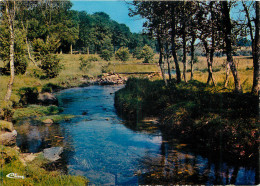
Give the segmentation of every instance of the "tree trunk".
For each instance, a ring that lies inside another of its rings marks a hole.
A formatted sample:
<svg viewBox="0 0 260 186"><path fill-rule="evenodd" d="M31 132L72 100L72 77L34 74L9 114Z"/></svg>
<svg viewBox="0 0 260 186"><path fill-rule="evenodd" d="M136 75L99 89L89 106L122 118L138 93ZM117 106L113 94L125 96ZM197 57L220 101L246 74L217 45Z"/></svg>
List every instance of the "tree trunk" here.
<svg viewBox="0 0 260 186"><path fill-rule="evenodd" d="M169 80L171 80L171 70L169 58L169 51L168 42L166 42L166 59L168 67L168 70Z"/></svg>
<svg viewBox="0 0 260 186"><path fill-rule="evenodd" d="M182 20L183 18L182 23L182 34L183 50L183 78L185 82L187 82L186 75L186 69L187 65L186 56L186 17L185 2L184 3L184 4L182 8L182 18L183 16Z"/></svg>
<svg viewBox="0 0 260 186"><path fill-rule="evenodd" d="M187 82L186 75L186 69L187 65L186 56L186 35L185 30L185 26L184 24L184 29L182 37L184 38L182 38L183 40L183 78L185 82Z"/></svg>
<svg viewBox="0 0 260 186"><path fill-rule="evenodd" d="M235 88L235 92L242 92L242 87L240 83L240 79L233 59L232 52L232 44L231 39L232 35L231 33L232 27L229 12L230 14L230 12L227 1L222 1L222 5L223 21L224 35L225 39L227 60L234 78Z"/></svg>
<svg viewBox="0 0 260 186"><path fill-rule="evenodd" d="M253 64L254 68L253 79L252 93L258 95L260 82L259 71L260 62L259 57L259 49L260 45L259 38L259 1L256 1L256 13L255 28L256 26L255 35L255 39L254 46L251 47L254 48L253 55Z"/></svg>
<svg viewBox="0 0 260 186"><path fill-rule="evenodd" d="M210 84L211 79L213 84L215 87L215 82L213 76L212 66L211 59L211 53L209 49L207 41L204 40L203 43L205 48L206 54L207 63L208 69L208 75L207 84Z"/></svg>
<svg viewBox="0 0 260 186"><path fill-rule="evenodd" d="M159 64L162 75L164 81L166 86L168 85L167 82L166 78L165 77L164 71L162 57L163 59L162 53L163 55L163 49L160 37L159 35L158 37L157 40L158 38L158 43L160 52L159 57Z"/></svg>
<svg viewBox="0 0 260 186"><path fill-rule="evenodd" d="M191 75L190 80L194 79L193 78L193 70L194 56L194 50L195 52L194 45L195 41L196 37L195 39L195 35L194 32L192 36L191 49L191 62L190 60L191 68Z"/></svg>
<svg viewBox="0 0 260 186"><path fill-rule="evenodd" d="M70 48L70 54L73 54L73 48L71 43Z"/></svg>
<svg viewBox="0 0 260 186"><path fill-rule="evenodd" d="M35 66L38 67L38 66L31 55L30 49L30 45L28 40L26 35L26 44L27 48L28 56L30 60L31 61L32 61Z"/></svg>
<svg viewBox="0 0 260 186"><path fill-rule="evenodd" d="M12 87L14 80L15 75L14 62L14 42L15 38L14 31L14 27L13 23L14 19L14 12L12 16L11 13L10 14L8 3L5 3L6 7L6 12L8 19L8 23L10 35L10 79L8 83L7 89L7 93L6 93L4 101L7 103L10 99L12 91ZM14 0L14 6L15 6L15 2ZM15 7L14 7L14 10L12 10L15 11Z"/></svg>
<svg viewBox="0 0 260 186"><path fill-rule="evenodd" d="M175 14L175 5L173 5L171 9L171 11L173 18L172 16L171 26L172 30L171 34L172 50L172 55L174 59L175 66L176 72L176 79L177 83L180 83L181 81L181 74L179 65L176 53L176 42L175 44L176 31Z"/></svg>
<svg viewBox="0 0 260 186"><path fill-rule="evenodd" d="M225 89L226 88L228 84L228 80L230 72L230 67L228 63L226 61L226 76L224 84Z"/></svg>

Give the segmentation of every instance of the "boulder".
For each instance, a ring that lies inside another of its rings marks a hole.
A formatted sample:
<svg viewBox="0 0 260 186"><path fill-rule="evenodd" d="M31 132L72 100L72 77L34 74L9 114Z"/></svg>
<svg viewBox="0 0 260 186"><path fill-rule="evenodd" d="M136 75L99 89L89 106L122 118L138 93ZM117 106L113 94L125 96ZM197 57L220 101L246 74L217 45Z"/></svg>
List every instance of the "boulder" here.
<svg viewBox="0 0 260 186"><path fill-rule="evenodd" d="M44 157L50 161L55 161L61 158L60 157L59 155L63 152L63 147L50 147L52 148L47 148L43 150L43 153Z"/></svg>
<svg viewBox="0 0 260 186"><path fill-rule="evenodd" d="M58 101L56 97L52 94L47 92L43 93L40 93L38 96L38 102L43 105L58 105Z"/></svg>
<svg viewBox="0 0 260 186"><path fill-rule="evenodd" d="M17 131L15 130L11 131L13 132L0 132L0 144L7 146L11 146L16 144Z"/></svg>
<svg viewBox="0 0 260 186"><path fill-rule="evenodd" d="M42 121L44 124L53 124L55 122L51 119L46 119Z"/></svg>

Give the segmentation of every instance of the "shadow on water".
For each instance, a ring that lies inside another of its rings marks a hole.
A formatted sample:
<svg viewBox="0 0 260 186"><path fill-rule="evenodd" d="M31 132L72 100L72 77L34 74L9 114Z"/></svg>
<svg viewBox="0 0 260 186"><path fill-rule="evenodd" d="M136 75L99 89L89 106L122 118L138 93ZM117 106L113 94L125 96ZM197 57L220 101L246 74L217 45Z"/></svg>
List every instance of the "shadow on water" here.
<svg viewBox="0 0 260 186"><path fill-rule="evenodd" d="M35 123L30 120L24 121L16 126L19 135L17 143L23 152L38 152L46 148L56 146L61 146L65 149L62 155L63 159L58 164L70 174L86 176L92 183L100 185L126 185L149 184L204 184L208 185L217 184L238 184L253 185L257 183L257 169L254 167L238 166L223 161L210 154L197 152L190 146L183 144L176 140L172 140L160 132L157 121L150 119L138 123L138 124L125 121L118 117L115 111L114 104L114 92L120 88L115 86L92 86L90 87L70 89L59 92L57 96L63 103L64 110L64 114L73 114L79 116L68 122L62 122L59 124L53 124L49 126ZM50 164L45 167L51 170L54 166Z"/></svg>

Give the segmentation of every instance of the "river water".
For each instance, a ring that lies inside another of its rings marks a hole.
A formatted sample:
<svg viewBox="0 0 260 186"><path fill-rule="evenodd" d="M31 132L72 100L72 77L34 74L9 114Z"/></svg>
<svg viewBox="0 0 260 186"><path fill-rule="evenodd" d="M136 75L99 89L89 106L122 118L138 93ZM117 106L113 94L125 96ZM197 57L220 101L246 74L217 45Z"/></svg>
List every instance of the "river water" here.
<svg viewBox="0 0 260 186"><path fill-rule="evenodd" d="M216 159L195 152L186 144L181 144L176 140L166 141L157 126L156 128L156 123L149 121L133 127L118 116L114 107L114 92L123 87L121 86L91 86L82 88L75 88L64 90L56 94L60 102L64 108L63 114L68 114L77 115L73 119L49 126L26 125L26 130L30 132L26 134L20 128L19 145L25 152L36 152L48 147L55 146L63 146L65 150L63 156L66 167L68 173L74 175L81 175L86 177L90 180L91 184L102 185L127 185L150 184L204 184L208 185L217 184L238 184L253 185L257 183L256 172L256 168L236 165L223 162L222 159Z"/></svg>

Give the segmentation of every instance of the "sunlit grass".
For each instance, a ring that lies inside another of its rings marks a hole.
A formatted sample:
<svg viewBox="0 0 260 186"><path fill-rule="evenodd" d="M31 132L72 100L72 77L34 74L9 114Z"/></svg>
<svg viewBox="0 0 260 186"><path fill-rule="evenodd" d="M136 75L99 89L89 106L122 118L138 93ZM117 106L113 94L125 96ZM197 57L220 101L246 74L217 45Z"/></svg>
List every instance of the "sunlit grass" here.
<svg viewBox="0 0 260 186"><path fill-rule="evenodd" d="M16 75L13 87L13 93L11 99L12 102L18 102L19 98L16 92L22 87L37 87L40 92L42 86L48 83L52 83L58 85L62 87L68 87L79 86L83 81L82 76L86 75L92 77L96 77L102 74L102 72L127 73L142 72L158 72L159 68L157 64L159 55L157 53L154 58L154 65L143 65L142 60L138 60L132 57L126 62L119 61L114 58L110 61L106 61L99 58L99 61L95 62L91 62L91 67L88 69L80 70L80 57L86 58L90 55L82 54L75 55L67 54L62 54L58 55L61 60L61 63L63 67L60 73L56 78L50 79L41 79L34 76L35 70L40 73L40 69L36 67L30 63L27 72L23 75ZM244 92L250 92L251 90L253 78L253 69L252 58L248 57L234 57L236 62L238 65L238 69L239 75ZM223 87L225 79L226 73L225 66L226 57L215 57L213 65L213 74L217 85ZM207 72L207 63L205 57L198 57L199 62L194 64L194 79L206 83L208 75ZM2 75L0 79L0 104L1 108L7 88L8 81L10 76ZM230 71L228 89L234 89L234 82L233 77ZM182 62L179 62L180 68L182 73L183 67ZM186 75L188 81L190 78L190 71ZM188 72L190 69L190 65L188 62L187 68ZM0 61L0 66L3 66L3 62ZM171 66L174 67L174 63L172 62ZM190 57L186 60L189 61Z"/></svg>

